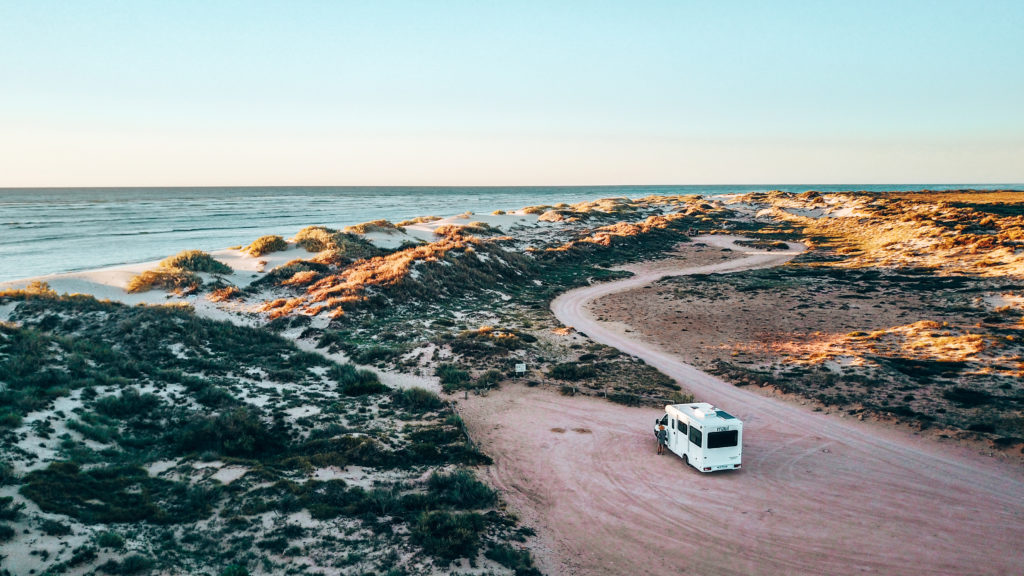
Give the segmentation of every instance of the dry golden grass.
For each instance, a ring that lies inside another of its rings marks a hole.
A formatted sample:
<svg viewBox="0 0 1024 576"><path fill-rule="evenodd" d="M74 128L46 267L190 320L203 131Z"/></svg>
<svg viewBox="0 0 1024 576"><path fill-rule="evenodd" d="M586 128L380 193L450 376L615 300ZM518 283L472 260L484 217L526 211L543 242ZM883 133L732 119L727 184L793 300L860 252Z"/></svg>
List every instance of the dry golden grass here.
<svg viewBox="0 0 1024 576"><path fill-rule="evenodd" d="M395 225L401 227L410 226L416 224L433 222L442 219L438 216L421 216L416 218L400 221Z"/></svg>
<svg viewBox="0 0 1024 576"><path fill-rule="evenodd" d="M219 274L230 274L233 270L228 266L218 261L205 252L197 250L187 250L161 261L157 269L144 271L130 279L125 289L128 293L137 293L157 289L180 291L194 290L202 286L202 280L195 272L201 272Z"/></svg>
<svg viewBox="0 0 1024 576"><path fill-rule="evenodd" d="M401 232L397 226L386 219L381 219L345 227L342 231L352 234L365 234L373 232L379 232L392 233Z"/></svg>
<svg viewBox="0 0 1024 576"><path fill-rule="evenodd" d="M158 289L180 291L194 290L202 284L201 279L194 273L178 268L159 268L154 270L147 270L130 279L125 289L128 293L138 293Z"/></svg>
<svg viewBox="0 0 1024 576"><path fill-rule="evenodd" d="M320 252L333 247L332 232L323 226L309 226L301 230L290 240L310 252Z"/></svg>
<svg viewBox="0 0 1024 576"><path fill-rule="evenodd" d="M971 208L954 206L924 194L892 196L829 194L806 201L794 195L780 193L763 195L770 207L763 213L801 228L806 235L818 239L817 245L848 257L829 266L856 268L903 268L910 267L931 268L941 275L966 274L987 277L1024 276L1024 252L1020 249L1024 234L1024 217L989 214ZM825 205L832 214L824 217L813 217L800 214L798 210L822 209ZM997 193L1000 199L1016 196L1020 202L1021 193ZM971 195L972 202L978 202L988 194Z"/></svg>
<svg viewBox="0 0 1024 576"><path fill-rule="evenodd" d="M259 238L245 248L245 252L252 256L257 257L272 252L283 251L287 249L287 244L282 236L274 235L267 235Z"/></svg>
<svg viewBox="0 0 1024 576"><path fill-rule="evenodd" d="M355 261L337 273L322 275L315 272L298 272L283 283L287 285L306 286L305 294L289 299L280 298L266 303L259 309L275 318L295 312L313 315L325 312L336 318L344 314L344 305L365 300L367 290L378 287L388 287L399 283L408 276L414 263L418 261L431 262L442 260L449 251L465 251L480 240L462 235L458 226L453 226L443 237L432 243L414 246L385 255Z"/></svg>
<svg viewBox="0 0 1024 576"><path fill-rule="evenodd" d="M571 220L559 211L553 209L545 212L538 217L538 221L547 222L561 222Z"/></svg>
<svg viewBox="0 0 1024 576"><path fill-rule="evenodd" d="M213 302L223 302L240 298L241 296L241 291L235 286L229 286L215 290L208 295L208 299Z"/></svg>
<svg viewBox="0 0 1024 576"><path fill-rule="evenodd" d="M596 229L593 234L578 240L574 240L557 247L549 248L548 251L567 251L581 244L596 244L606 246L611 244L613 237L628 237L646 234L656 229L665 229L674 221L686 217L683 213L674 213L663 216L650 216L643 221L636 223L621 222L611 225L601 227Z"/></svg>

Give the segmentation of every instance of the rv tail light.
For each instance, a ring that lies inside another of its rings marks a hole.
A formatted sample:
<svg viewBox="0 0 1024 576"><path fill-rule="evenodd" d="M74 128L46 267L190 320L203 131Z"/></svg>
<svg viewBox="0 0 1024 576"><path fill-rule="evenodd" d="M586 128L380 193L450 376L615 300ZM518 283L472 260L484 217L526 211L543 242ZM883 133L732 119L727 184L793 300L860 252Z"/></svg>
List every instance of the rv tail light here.
<svg viewBox="0 0 1024 576"><path fill-rule="evenodd" d="M702 470L707 471L711 471L711 467L706 467Z"/></svg>

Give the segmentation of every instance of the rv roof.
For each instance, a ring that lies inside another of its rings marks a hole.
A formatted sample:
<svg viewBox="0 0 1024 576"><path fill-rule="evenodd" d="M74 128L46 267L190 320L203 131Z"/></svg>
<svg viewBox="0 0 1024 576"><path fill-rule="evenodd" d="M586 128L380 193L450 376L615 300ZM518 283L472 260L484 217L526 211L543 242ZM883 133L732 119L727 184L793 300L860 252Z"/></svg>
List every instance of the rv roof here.
<svg viewBox="0 0 1024 576"><path fill-rule="evenodd" d="M722 425L742 425L741 421L727 412L716 408L712 405L708 403L691 403L687 404L679 404L666 406L667 410L671 408L690 417L707 424L711 424L713 420L717 420L722 421ZM728 423L723 421L729 421Z"/></svg>

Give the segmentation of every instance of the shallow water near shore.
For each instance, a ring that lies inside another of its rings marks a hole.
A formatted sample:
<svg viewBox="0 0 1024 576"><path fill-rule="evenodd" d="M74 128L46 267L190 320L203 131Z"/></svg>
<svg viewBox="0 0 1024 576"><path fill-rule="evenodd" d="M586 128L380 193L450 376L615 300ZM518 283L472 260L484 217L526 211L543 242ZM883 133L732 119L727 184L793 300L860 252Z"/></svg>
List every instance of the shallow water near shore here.
<svg viewBox="0 0 1024 576"><path fill-rule="evenodd" d="M265 233L290 236L306 225L323 225L336 228L382 218L396 221L426 215L448 216L468 211L481 214L539 204L570 203L607 197L685 194L721 195L778 189L790 192L860 190L884 191L935 190L964 188L997 189L1011 185L803 185L681 186L470 187L213 187L191 188L70 188L0 189L0 281L160 259L186 249L214 250L248 243Z"/></svg>

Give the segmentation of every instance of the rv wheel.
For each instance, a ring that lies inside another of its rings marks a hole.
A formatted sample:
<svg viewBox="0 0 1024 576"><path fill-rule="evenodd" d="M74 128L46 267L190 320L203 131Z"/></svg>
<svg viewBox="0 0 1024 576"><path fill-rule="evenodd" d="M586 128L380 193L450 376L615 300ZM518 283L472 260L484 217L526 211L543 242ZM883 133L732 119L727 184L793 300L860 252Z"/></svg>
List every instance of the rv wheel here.
<svg viewBox="0 0 1024 576"><path fill-rule="evenodd" d="M684 464L688 464L688 456L685 454L682 455L682 460Z"/></svg>

